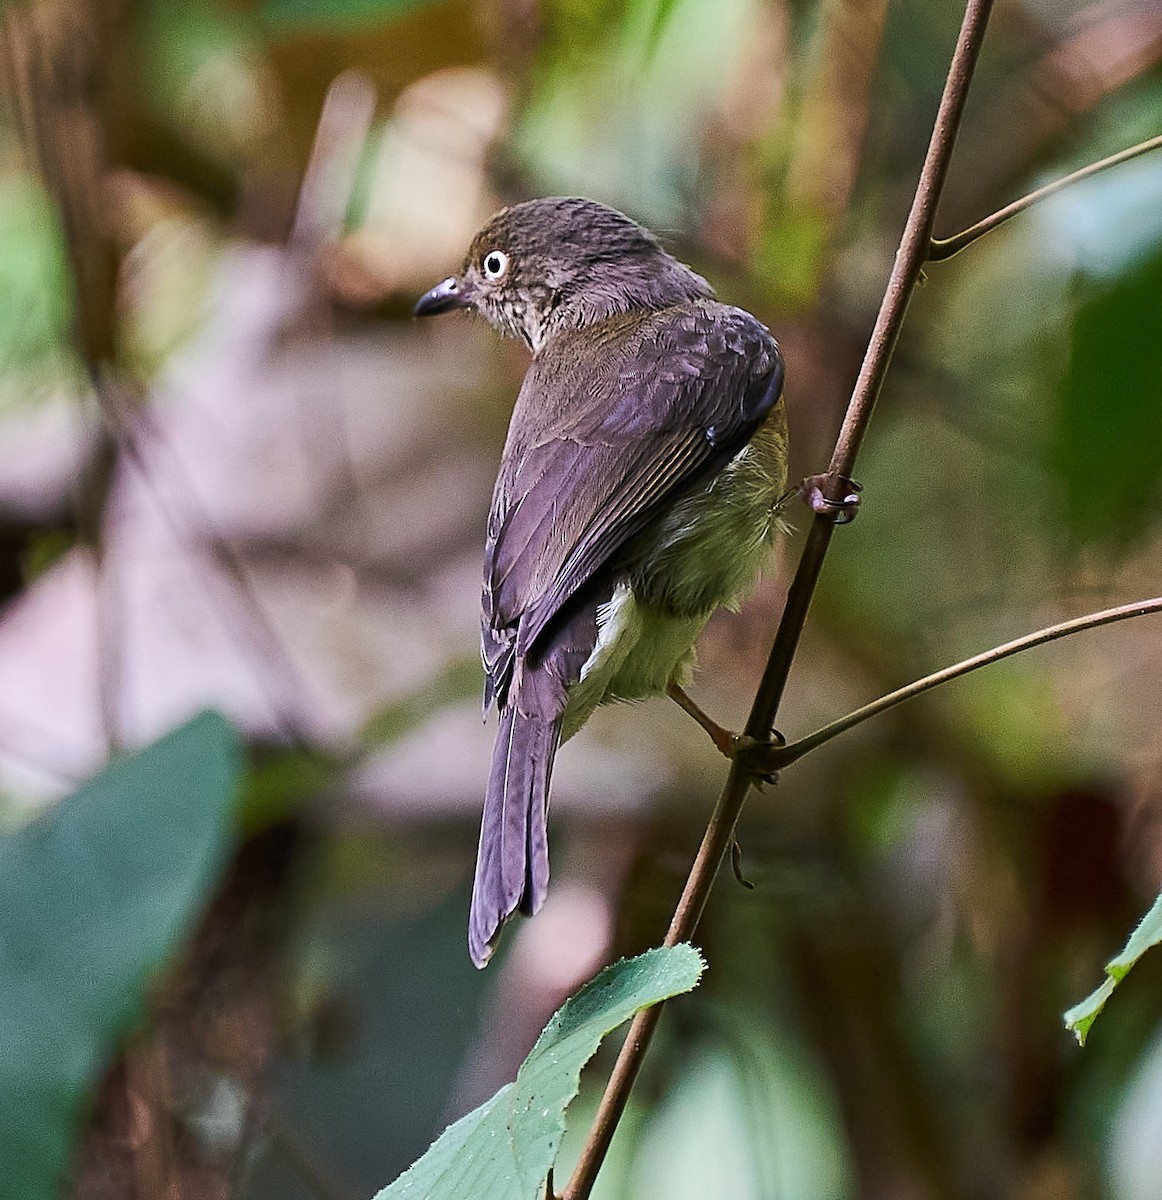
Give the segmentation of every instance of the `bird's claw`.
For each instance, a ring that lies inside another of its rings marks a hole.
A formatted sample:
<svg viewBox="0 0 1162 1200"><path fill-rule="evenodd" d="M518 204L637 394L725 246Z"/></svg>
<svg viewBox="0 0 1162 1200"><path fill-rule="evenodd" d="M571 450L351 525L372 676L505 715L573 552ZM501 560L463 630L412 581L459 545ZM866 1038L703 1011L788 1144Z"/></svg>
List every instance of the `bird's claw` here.
<svg viewBox="0 0 1162 1200"><path fill-rule="evenodd" d="M731 761L740 761L759 786L766 782L777 782L777 769L781 764L778 753L786 744L783 736L774 730L768 739L757 739L746 734L736 733L714 721L688 696L680 685L672 681L667 690L668 694L708 733L719 752Z"/></svg>
<svg viewBox="0 0 1162 1200"><path fill-rule="evenodd" d="M799 494L807 505L818 515L828 516L837 525L851 522L857 514L861 500L862 485L845 476L832 476L828 474L817 474L805 478L800 485ZM837 483L843 496L837 500L827 493L836 487Z"/></svg>
<svg viewBox="0 0 1162 1200"><path fill-rule="evenodd" d="M778 780L778 769L782 764L781 750L786 746L786 739L777 731L772 731L770 739L757 739L745 734L732 735L729 756L733 761L739 761L755 779L760 788L765 784L775 784Z"/></svg>

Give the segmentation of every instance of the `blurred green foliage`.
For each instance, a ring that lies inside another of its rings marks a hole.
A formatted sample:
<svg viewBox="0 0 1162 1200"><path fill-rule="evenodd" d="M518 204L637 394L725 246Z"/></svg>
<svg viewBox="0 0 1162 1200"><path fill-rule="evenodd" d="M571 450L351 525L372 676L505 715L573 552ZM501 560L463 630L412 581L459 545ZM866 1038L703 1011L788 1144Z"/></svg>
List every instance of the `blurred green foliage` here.
<svg viewBox="0 0 1162 1200"><path fill-rule="evenodd" d="M71 315L71 286L55 211L38 182L25 172L12 171L0 175L0 288L6 300L0 308L0 373L6 383L15 372L25 377L32 369L45 367L46 360L59 359L67 345ZM7 399L13 398L11 387L0 392Z"/></svg>
<svg viewBox="0 0 1162 1200"><path fill-rule="evenodd" d="M238 738L223 717L207 712L143 751L118 761L58 806L16 833L0 836L0 1151L7 1193L30 1200L53 1200L69 1177L78 1124L86 1114L93 1090L116 1050L144 1016L148 992L211 898L230 850L236 795L242 764Z"/></svg>
<svg viewBox="0 0 1162 1200"><path fill-rule="evenodd" d="M438 2L438 0L262 0L260 11L262 18L274 29L321 27L327 29L343 29L390 20L400 14Z"/></svg>
<svg viewBox="0 0 1162 1200"><path fill-rule="evenodd" d="M1068 362L1063 382L1051 462L1064 484L1066 528L1076 545L1102 544L1121 551L1155 527L1162 494L1162 287L1162 241L1159 252L1104 286L1090 284L1078 301Z"/></svg>
<svg viewBox="0 0 1162 1200"><path fill-rule="evenodd" d="M755 13L755 0L720 0L712 6L693 0L611 2L595 5L555 0L546 6L543 39L533 71L534 87L514 133L514 148L524 169L550 193L592 193L635 213L661 230L685 227L698 200L700 156L691 152L691 135L712 108L724 78L733 72L746 46L744 30Z"/></svg>
<svg viewBox="0 0 1162 1200"><path fill-rule="evenodd" d="M173 1064L179 1150L251 1200L370 1192L517 1066L564 980L513 951L480 976L463 956L463 919L480 781L440 769L469 761L480 673L472 646L483 510L464 463L493 465L524 359L489 344L490 374L462 326L419 331L396 319L448 263L408 258L437 232L525 194L577 191L626 207L777 333L786 349L795 472L822 468L891 263L959 17L959 3L893 2L878 32L859 3L651 0L486 5L418 0L178 0L128 9L105 130L123 190L106 206L122 272L124 366L181 385L143 398L164 415L199 385L245 414L288 375L301 387L263 430L198 411L192 459L253 441L245 467L277 501L333 451L359 450L357 465L306 496L301 528L277 511L194 532L191 558L229 537L289 642L295 613L318 616L289 654L332 701L300 745L263 745L241 787L244 849L291 822L307 847L273 895L272 933L245 907L227 940L269 948L267 1010L249 994L222 1020L205 1094L242 1095L236 1119L187 1102L185 1064ZM1157 632L1127 628L1072 641L930 695L808 758L748 809L740 831L754 894L719 885L700 934L713 968L698 993L669 1012L596 1195L604 1200L730 1196L1099 1196L1143 1200L1118 1173L1162 1105L1148 1051L1161 1020L1158 953L1144 957L1080 1056L1059 1025L1157 887ZM1061 616L1158 591L1162 469L1162 165L1148 157L1065 192L930 272L917 295L858 470L867 500L859 522L836 538L780 721L795 735L931 669ZM29 1163L23 1196L48 1195L70 1156L101 1070L144 1014L148 989L212 894L229 849L238 748L217 719L205 717L0 844L0 1160ZM939 224L951 234L1031 187L1158 131L1162 88L1142 39L1124 50L1134 76L1109 81L1077 32L1088 20L1116 48L1126 29L1081 6L1008 4L993 21ZM693 759L686 727L637 708L561 756L568 801L554 809L554 892L581 880L611 907L612 953L634 953L659 938L708 811L720 767ZM0 181L0 388L32 410L68 370L73 289L57 212L5 132ZM286 233L329 84L350 67L367 71L379 97L345 227L313 258ZM724 719L740 719L778 612L776 584L707 632L700 684ZM19 601L49 590L78 540L68 488L50 493L30 535L23 492L6 509L0 553L24 565ZM288 314L268 315L229 255L258 245L284 255ZM363 401L403 438L376 458L349 420ZM569 1157L593 1108L599 1079L586 1078L570 1114ZM346 595L374 610L383 644L350 632ZM452 517L393 556L380 547L434 513ZM134 644L130 669L159 687L171 667ZM827 84L827 47L846 44L862 66ZM380 783L421 742L433 761L392 787ZM413 398L450 422L412 443ZM648 785L610 785L609 741ZM198 660L195 622L180 610L168 635ZM391 180L373 149L388 129L398 152ZM64 650L38 666L37 684L66 671ZM508 106L495 132L483 117L486 93ZM241 335L197 340L221 314ZM288 428L303 436L297 457L273 453ZM11 429L12 460L30 458L26 429ZM290 302L303 275L316 287L300 313ZM173 609L187 579L150 594ZM438 346L451 345L457 372L440 377ZM848 147L852 179L827 175ZM317 587L334 565L350 589ZM200 688L214 659L187 667ZM455 91L465 74L495 90Z"/></svg>

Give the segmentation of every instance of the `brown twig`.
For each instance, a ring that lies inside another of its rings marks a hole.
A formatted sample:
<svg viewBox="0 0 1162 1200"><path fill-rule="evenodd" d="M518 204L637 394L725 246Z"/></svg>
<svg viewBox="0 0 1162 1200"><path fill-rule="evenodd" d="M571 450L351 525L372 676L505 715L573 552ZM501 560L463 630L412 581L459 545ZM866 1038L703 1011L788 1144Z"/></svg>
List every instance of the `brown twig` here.
<svg viewBox="0 0 1162 1200"><path fill-rule="evenodd" d="M1162 135L1158 135L1084 167L1027 194L959 233L944 239L932 239L926 256L930 262L946 261L1014 216L1072 184L1137 157L1162 146Z"/></svg>
<svg viewBox="0 0 1162 1200"><path fill-rule="evenodd" d="M929 248L936 207L945 180L970 81L983 40L993 0L969 0L912 205L881 306L830 463L828 496L841 499L843 478L850 476L898 337L912 291L916 285ZM819 515L813 522L746 727L747 734L760 740L769 737L834 527L831 518ZM565 1200L587 1200L614 1133L661 1011L661 1005L648 1008L634 1019L618 1057L575 1171L563 1194ZM743 762L735 762L713 813L665 938L666 946L689 939L695 931L718 870L729 845L752 779Z"/></svg>
<svg viewBox="0 0 1162 1200"><path fill-rule="evenodd" d="M1162 611L1162 596L1091 613L1042 628L916 680L857 709L802 738L772 751L773 765L778 770L798 760L836 737L910 699L947 682L1024 651L1082 631Z"/></svg>

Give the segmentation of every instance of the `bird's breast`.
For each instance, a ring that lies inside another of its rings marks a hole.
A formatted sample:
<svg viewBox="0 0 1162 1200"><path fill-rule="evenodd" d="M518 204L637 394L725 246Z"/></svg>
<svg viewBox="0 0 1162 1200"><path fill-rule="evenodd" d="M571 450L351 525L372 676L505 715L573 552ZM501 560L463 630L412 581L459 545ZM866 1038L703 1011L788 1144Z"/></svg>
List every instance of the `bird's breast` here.
<svg viewBox="0 0 1162 1200"><path fill-rule="evenodd" d="M563 731L564 740L577 731L598 704L612 700L633 700L663 694L671 681L687 686L694 669L694 644L716 606L734 604L752 586L768 554L778 526L778 502L786 487L786 425L782 400L747 445L709 484L680 499L635 545L608 600L597 608L597 643L570 690Z"/></svg>
<svg viewBox="0 0 1162 1200"><path fill-rule="evenodd" d="M732 606L751 588L767 556L777 530L778 503L785 490L787 477L787 434L784 404L781 399L748 443L714 479L679 499L636 544L629 562L629 574L635 596L641 604L681 617L708 616L719 605Z"/></svg>
<svg viewBox="0 0 1162 1200"><path fill-rule="evenodd" d="M641 604L628 581L617 583L608 601L597 609L598 636L593 650L583 667L578 682L570 688L562 733L565 741L581 727L598 704L609 701L638 700L664 693L671 680L687 685L693 672L693 646L706 622L707 616L684 617L676 616Z"/></svg>

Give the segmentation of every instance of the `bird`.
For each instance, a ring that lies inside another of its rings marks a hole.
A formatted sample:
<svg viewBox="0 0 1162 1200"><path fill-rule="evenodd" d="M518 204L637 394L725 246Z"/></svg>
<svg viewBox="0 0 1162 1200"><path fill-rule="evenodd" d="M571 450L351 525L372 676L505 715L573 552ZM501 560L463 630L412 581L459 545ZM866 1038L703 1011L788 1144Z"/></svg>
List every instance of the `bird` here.
<svg viewBox="0 0 1162 1200"><path fill-rule="evenodd" d="M783 398L784 360L773 334L750 312L719 302L707 280L669 253L649 230L614 208L582 197L547 197L503 207L476 234L458 271L424 293L413 309L418 317L459 309L474 311L501 333L524 341L532 357L514 406L487 519L481 621L485 713L495 704L499 720L484 801L468 929L469 956L478 968L488 963L504 925L515 913L534 915L546 898L549 876L547 813L554 756L601 704L670 694L708 730L728 756L741 742L709 718L686 694L695 666L695 641L718 606L735 607L753 585L777 536L787 480L787 424Z"/></svg>

